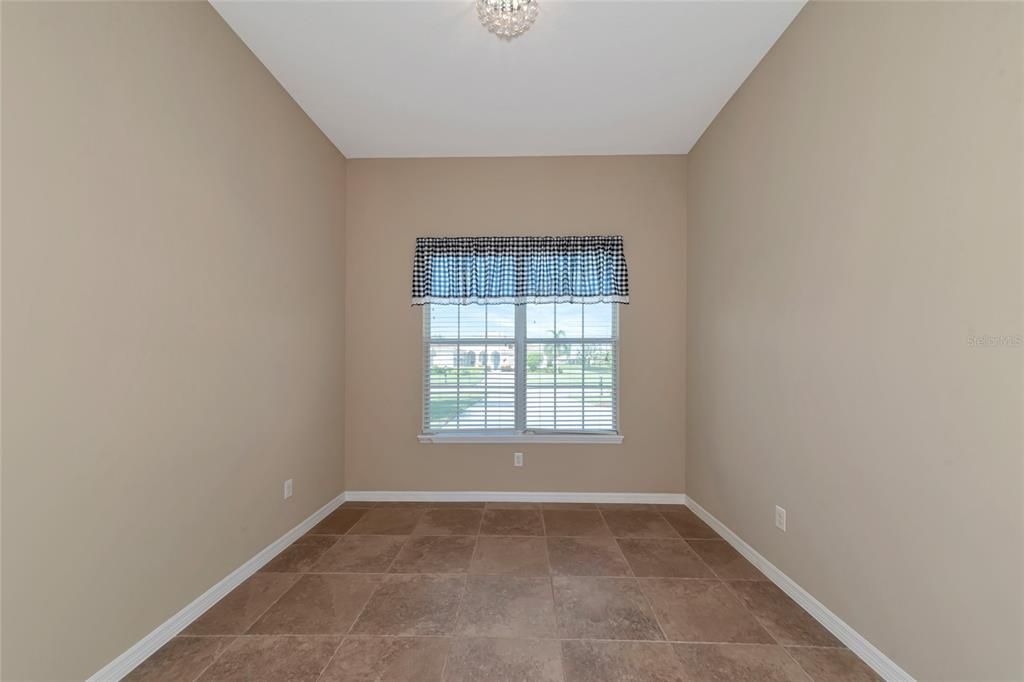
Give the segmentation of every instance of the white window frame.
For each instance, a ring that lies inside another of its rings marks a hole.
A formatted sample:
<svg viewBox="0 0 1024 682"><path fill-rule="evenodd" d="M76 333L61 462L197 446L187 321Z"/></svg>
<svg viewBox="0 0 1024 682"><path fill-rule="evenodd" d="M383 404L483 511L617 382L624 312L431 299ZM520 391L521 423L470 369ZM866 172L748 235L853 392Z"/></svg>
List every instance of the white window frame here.
<svg viewBox="0 0 1024 682"><path fill-rule="evenodd" d="M612 343L614 357L613 380L613 423L618 430L606 431L587 430L583 431L526 429L526 352L529 344L548 344L553 340L547 337L537 338L526 338L526 305L515 305L515 334L511 340L515 349L515 430L478 430L430 431L428 411L431 345L451 345L454 339L430 339L430 304L423 305L423 353L421 434L417 437L420 443L539 443L620 444L623 440L619 418L619 342L619 304L612 303L612 337L574 338L560 337L557 342L563 344ZM489 340L459 337L455 342L466 341L482 344Z"/></svg>

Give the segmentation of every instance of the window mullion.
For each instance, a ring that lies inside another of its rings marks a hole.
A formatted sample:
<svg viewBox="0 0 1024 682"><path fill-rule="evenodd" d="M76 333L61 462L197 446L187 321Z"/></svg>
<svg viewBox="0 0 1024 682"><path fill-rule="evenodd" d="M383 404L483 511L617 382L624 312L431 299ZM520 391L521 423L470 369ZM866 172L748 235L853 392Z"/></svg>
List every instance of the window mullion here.
<svg viewBox="0 0 1024 682"><path fill-rule="evenodd" d="M485 343L483 347L484 360L482 370L483 368L484 414L484 430L488 428L489 401L490 397L488 391L488 354L489 346ZM485 339L489 339L489 311L490 307L489 304L484 304L484 335Z"/></svg>
<svg viewBox="0 0 1024 682"><path fill-rule="evenodd" d="M558 342L558 308L557 304L553 304L553 328L552 330L553 340L552 365L553 367L551 395L552 415L552 427L555 431L559 428L558 419L558 357L560 350L560 346Z"/></svg>
<svg viewBox="0 0 1024 682"><path fill-rule="evenodd" d="M457 337L456 346L456 410L455 414L456 424L456 430L461 429L461 406L462 402L461 385L462 363L461 336L462 338L461 317L461 306L457 309L456 320Z"/></svg>
<svg viewBox="0 0 1024 682"><path fill-rule="evenodd" d="M586 363L587 365L586 345L585 340L580 346L581 376L580 401L581 401L581 428L585 430L587 426L586 415L586 399L587 395L586 386ZM581 336L584 340L587 335L587 330L585 314L586 312L586 305L581 305Z"/></svg>
<svg viewBox="0 0 1024 682"><path fill-rule="evenodd" d="M515 361L514 375L515 391L514 409L515 431L524 432L526 428L526 335L526 304L516 304L514 308L515 343L514 347Z"/></svg>

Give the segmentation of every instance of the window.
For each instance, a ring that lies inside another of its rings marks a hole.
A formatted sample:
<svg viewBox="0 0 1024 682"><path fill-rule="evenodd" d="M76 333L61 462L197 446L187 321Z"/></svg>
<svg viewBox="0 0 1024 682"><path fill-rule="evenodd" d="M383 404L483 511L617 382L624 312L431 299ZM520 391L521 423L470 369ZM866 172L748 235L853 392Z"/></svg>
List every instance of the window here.
<svg viewBox="0 0 1024 682"><path fill-rule="evenodd" d="M417 237L413 260L411 304L424 306L424 408L421 441L474 441L619 442L617 386L618 306L629 302L628 274L621 235L552 236Z"/></svg>
<svg viewBox="0 0 1024 682"><path fill-rule="evenodd" d="M532 438L586 435L614 436L618 430L617 372L618 312L616 303L426 305L424 309L424 440L432 440L431 435L499 436Z"/></svg>

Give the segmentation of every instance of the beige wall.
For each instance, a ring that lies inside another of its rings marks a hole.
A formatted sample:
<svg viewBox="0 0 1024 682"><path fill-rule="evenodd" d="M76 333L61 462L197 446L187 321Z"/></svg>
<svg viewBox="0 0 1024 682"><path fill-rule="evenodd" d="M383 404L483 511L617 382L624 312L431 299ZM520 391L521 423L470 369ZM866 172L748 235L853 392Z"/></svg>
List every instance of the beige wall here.
<svg viewBox="0 0 1024 682"><path fill-rule="evenodd" d="M18 4L3 2L3 130L3 675L3 679L84 679L342 490L342 415L344 159L206 3ZM282 501L282 480L295 479L295 497Z"/></svg>
<svg viewBox="0 0 1024 682"><path fill-rule="evenodd" d="M1022 316L1022 91L1024 4L814 3L807 6L703 136L688 158L688 347L687 492L894 660L921 680L1022 679L1022 591ZM1012 345L971 347L971 335L1018 336ZM788 509L788 533L780 533L772 523L776 503Z"/></svg>
<svg viewBox="0 0 1024 682"><path fill-rule="evenodd" d="M684 341L685 157L633 157L351 160L348 165L346 280L346 458L347 486L350 490L498 490L682 492L683 486L683 451ZM633 302L621 310L621 411L622 445L446 445L417 443L422 409L422 308L410 306L411 263L416 235L624 234ZM525 467L512 468L512 451L525 452Z"/></svg>

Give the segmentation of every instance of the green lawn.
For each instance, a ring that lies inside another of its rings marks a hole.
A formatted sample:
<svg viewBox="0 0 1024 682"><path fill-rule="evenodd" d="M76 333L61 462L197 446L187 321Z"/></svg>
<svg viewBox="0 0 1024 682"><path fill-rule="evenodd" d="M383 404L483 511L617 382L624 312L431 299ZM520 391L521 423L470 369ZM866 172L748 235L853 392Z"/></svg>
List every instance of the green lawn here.
<svg viewBox="0 0 1024 682"><path fill-rule="evenodd" d="M566 365L558 368L557 380L558 384L573 385L598 386L603 385L610 388L613 384L613 374L610 367L588 367L584 373L580 365ZM554 385L557 376L551 367L527 372L527 385L531 387Z"/></svg>
<svg viewBox="0 0 1024 682"><path fill-rule="evenodd" d="M470 367L445 369L436 367L431 370L430 384L431 388L430 407L429 411L431 424L444 424L461 411L468 409L482 400L483 396L479 395L469 397L463 396L461 402L456 395L436 395L434 389L449 386L471 387L483 383L484 369L480 367Z"/></svg>
<svg viewBox="0 0 1024 682"><path fill-rule="evenodd" d="M483 384L485 370L481 367L446 368L433 367L431 371L430 381L431 393L429 414L432 425L440 426L452 419L460 412L467 410L483 400L482 393L462 396L461 401L454 395L439 394L437 389L459 385L463 389ZM609 366L588 367L584 373L580 365L563 365L558 368L557 386L584 386L589 390L583 402L590 405L610 404L614 393L613 372ZM552 368L541 368L527 372L527 388L542 388L556 385L556 374ZM599 387L604 387L601 392L594 391Z"/></svg>

